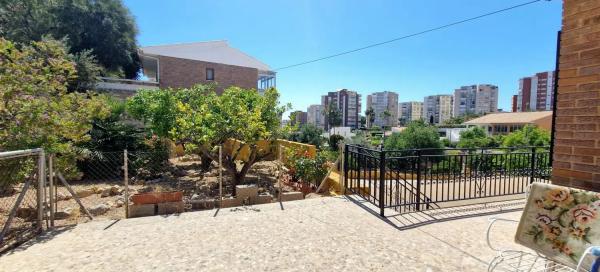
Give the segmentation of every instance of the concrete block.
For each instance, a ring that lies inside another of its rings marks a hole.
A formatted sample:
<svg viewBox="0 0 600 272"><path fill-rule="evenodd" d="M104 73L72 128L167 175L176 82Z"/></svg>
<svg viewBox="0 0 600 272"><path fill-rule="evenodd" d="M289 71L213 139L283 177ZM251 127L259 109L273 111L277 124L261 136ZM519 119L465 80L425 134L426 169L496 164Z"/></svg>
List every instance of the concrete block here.
<svg viewBox="0 0 600 272"><path fill-rule="evenodd" d="M129 208L129 217L132 218L138 217L151 216L155 215L155 208L156 204L131 204L133 205L129 205L128 210Z"/></svg>
<svg viewBox="0 0 600 272"><path fill-rule="evenodd" d="M224 198L220 203L220 208L225 208L241 206L242 202L239 198ZM217 202L219 202L218 200Z"/></svg>
<svg viewBox="0 0 600 272"><path fill-rule="evenodd" d="M252 199L258 196L258 187L254 185L237 185L236 188L236 197L242 201L248 199Z"/></svg>
<svg viewBox="0 0 600 272"><path fill-rule="evenodd" d="M209 200L192 200L188 202L191 204L192 209L196 210L201 209L211 209L215 208L216 204L215 203L216 201L211 199Z"/></svg>
<svg viewBox="0 0 600 272"><path fill-rule="evenodd" d="M281 200L282 202L289 201L300 200L304 199L304 194L303 196L302 192L285 192L281 194Z"/></svg>
<svg viewBox="0 0 600 272"><path fill-rule="evenodd" d="M272 203L273 201L273 197L269 194L263 194L259 195L253 199L252 198L251 204L263 204Z"/></svg>
<svg viewBox="0 0 600 272"><path fill-rule="evenodd" d="M177 202L170 202L158 203L157 206L157 214L160 215L178 213L183 213L184 211L184 205L183 201L179 201Z"/></svg>

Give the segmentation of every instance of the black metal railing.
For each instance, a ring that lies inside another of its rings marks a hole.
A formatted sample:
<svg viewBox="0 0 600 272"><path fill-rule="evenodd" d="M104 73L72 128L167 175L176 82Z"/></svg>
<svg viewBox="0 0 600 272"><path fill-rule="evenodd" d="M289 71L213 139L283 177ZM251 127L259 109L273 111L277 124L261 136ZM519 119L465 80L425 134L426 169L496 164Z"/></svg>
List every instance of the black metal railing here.
<svg viewBox="0 0 600 272"><path fill-rule="evenodd" d="M378 207L383 217L385 208L392 208L401 213L437 208L443 203L512 195L525 193L529 184L533 182L548 182L551 174L550 156L549 147L490 148L478 149L422 149L400 150L378 150L352 145L346 145L344 153L344 184L349 191L360 196Z"/></svg>

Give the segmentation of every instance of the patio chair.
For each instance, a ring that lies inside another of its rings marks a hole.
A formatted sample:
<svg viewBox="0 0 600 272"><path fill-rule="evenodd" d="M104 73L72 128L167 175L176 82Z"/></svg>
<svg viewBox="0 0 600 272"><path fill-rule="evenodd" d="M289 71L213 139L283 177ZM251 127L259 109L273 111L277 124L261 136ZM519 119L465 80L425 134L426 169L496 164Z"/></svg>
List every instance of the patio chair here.
<svg viewBox="0 0 600 272"><path fill-rule="evenodd" d="M497 253L488 265L488 271L592 271L600 265L600 248L592 245L600 245L600 193L541 183L533 183L528 190L527 201L519 221L500 218L491 218L487 230L486 237L488 246ZM514 241L532 251L496 247L491 243L492 227L498 222L504 222L519 223Z"/></svg>

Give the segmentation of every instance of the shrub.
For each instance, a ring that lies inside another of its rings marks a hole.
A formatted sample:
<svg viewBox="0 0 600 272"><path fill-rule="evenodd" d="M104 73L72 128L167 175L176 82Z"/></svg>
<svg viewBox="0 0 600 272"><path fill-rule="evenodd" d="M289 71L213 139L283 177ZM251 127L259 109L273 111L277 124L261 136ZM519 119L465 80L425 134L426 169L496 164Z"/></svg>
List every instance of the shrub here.
<svg viewBox="0 0 600 272"><path fill-rule="evenodd" d="M330 149L334 151L338 151L339 149L339 143L344 140L344 137L340 135L334 134L329 137L329 141L328 142Z"/></svg>

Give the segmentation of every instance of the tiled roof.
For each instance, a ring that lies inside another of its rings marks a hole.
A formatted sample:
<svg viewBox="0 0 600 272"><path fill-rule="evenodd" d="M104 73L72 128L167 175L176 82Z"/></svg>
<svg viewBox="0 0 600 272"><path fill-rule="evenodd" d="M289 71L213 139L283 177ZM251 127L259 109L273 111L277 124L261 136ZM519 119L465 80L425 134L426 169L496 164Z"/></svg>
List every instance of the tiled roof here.
<svg viewBox="0 0 600 272"><path fill-rule="evenodd" d="M140 54L144 55L163 56L188 59L239 66L256 68L260 71L270 71L270 67L266 64L254 58L235 48L229 46L227 41L208 41L206 42L199 42L176 44L151 46L141 47Z"/></svg>
<svg viewBox="0 0 600 272"><path fill-rule="evenodd" d="M520 112L500 113L496 113L488 114L478 118L473 119L469 121L465 122L465 124L495 124L508 123L506 124L532 123L538 120L552 116L552 111L540 111L538 112Z"/></svg>

